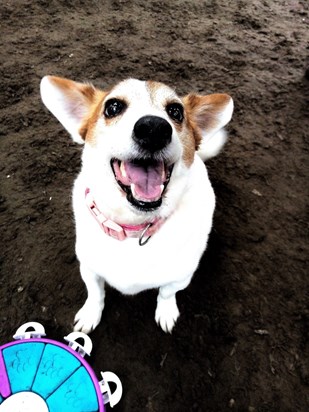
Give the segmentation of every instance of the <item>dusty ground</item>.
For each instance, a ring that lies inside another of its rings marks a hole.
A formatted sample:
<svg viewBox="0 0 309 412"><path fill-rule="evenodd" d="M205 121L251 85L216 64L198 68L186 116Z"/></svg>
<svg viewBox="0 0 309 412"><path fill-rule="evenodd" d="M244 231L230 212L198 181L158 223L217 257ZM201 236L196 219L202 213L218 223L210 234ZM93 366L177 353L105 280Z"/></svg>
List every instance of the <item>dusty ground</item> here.
<svg viewBox="0 0 309 412"><path fill-rule="evenodd" d="M39 81L44 74L55 74L81 81L87 80L104 87L129 76L163 81L175 87L179 93L198 92L228 92L234 97L236 108L233 120L229 127L230 139L223 153L207 165L218 200L210 244L190 287L178 295L182 315L172 335L165 335L154 323L156 292L148 292L129 298L109 289L102 323L92 335L95 349L90 361L97 373L102 369L114 370L121 378L124 386L124 398L114 411L197 411L308 412L308 283L305 271L308 256L306 208L308 197L308 72L309 2L293 0L221 0L129 1L7 0L1 2L1 45L0 212L1 241L0 248L1 275L0 282L0 343L6 343L20 324L31 319L44 323L49 337L60 339L70 331L74 314L84 301L85 292L74 253L74 231L70 201L71 186L80 166L80 150L43 106L39 96Z"/></svg>

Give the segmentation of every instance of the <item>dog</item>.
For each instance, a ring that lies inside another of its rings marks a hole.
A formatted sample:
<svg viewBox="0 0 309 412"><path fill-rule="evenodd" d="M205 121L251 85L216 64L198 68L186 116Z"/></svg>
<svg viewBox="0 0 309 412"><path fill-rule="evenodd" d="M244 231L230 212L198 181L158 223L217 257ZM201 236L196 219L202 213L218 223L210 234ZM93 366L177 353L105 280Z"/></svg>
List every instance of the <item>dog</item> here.
<svg viewBox="0 0 309 412"><path fill-rule="evenodd" d="M161 82L126 79L105 91L91 85L53 76L45 76L41 81L40 89L43 103L60 122L76 142L83 144L81 171L75 181L73 191L73 206L76 228L76 255L80 263L80 272L87 289L88 296L84 305L77 313L74 320L74 330L89 333L99 324L104 306L105 282L124 294L132 295L148 289L158 289L155 320L165 332L171 332L179 316L176 293L188 286L206 248L209 234L211 230L215 203L215 196L203 161L218 154L228 137L223 127L231 120L233 109L233 99L227 94L200 95L193 92L180 98L173 89Z"/></svg>

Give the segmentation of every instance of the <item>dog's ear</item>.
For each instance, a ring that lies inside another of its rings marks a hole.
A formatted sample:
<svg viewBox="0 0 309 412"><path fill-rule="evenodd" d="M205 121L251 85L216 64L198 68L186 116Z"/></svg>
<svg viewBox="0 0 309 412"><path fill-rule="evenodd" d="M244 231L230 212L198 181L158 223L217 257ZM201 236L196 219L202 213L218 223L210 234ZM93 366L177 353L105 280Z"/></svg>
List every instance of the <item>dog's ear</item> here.
<svg viewBox="0 0 309 412"><path fill-rule="evenodd" d="M231 119L233 111L233 100L228 94L213 94L204 96L193 94L189 94L183 98L183 101L189 121L192 127L197 127L199 131L196 136L201 136L201 141L197 142L198 154L205 160L218 154L226 141L227 137L226 133L223 128Z"/></svg>
<svg viewBox="0 0 309 412"><path fill-rule="evenodd" d="M93 85L87 84L79 83L63 78L52 76L45 76L41 81L40 89L42 101L51 112L60 122L71 135L74 141L79 143L83 143L85 138L85 131L82 127L82 123L90 109L91 105L95 99L96 90Z"/></svg>

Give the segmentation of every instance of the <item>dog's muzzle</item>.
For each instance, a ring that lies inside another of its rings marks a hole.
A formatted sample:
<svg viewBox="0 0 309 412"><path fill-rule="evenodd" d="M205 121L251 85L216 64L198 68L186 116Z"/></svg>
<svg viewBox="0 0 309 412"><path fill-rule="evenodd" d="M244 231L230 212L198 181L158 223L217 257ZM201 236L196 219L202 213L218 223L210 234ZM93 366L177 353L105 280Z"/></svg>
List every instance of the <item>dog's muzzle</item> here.
<svg viewBox="0 0 309 412"><path fill-rule="evenodd" d="M111 163L114 174L117 181L120 186L127 195L127 200L134 206L142 210L154 210L161 206L163 194L169 182L173 168L173 164L171 164L164 158L164 151L172 141L172 127L165 119L155 116L144 116L138 120L134 126L132 138L135 143L140 156L136 158L126 160L112 159Z"/></svg>

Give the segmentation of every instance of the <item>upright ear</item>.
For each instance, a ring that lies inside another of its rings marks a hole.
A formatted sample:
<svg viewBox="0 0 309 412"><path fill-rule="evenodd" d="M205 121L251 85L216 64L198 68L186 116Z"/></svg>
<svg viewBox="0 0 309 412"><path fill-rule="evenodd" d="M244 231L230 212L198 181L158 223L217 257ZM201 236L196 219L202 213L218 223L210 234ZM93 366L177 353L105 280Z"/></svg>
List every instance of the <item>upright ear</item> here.
<svg viewBox="0 0 309 412"><path fill-rule="evenodd" d="M74 141L80 143L84 143L85 135L85 130L82 130L81 126L95 98L96 90L92 85L79 83L63 78L52 76L45 76L41 81L40 89L42 101L45 105L71 135Z"/></svg>
<svg viewBox="0 0 309 412"><path fill-rule="evenodd" d="M190 94L182 99L188 114L189 121L191 122L192 127L197 127L199 132L198 135L201 136L201 141L197 142L198 148L198 153L203 160L217 155L226 141L227 136L223 128L231 119L233 111L233 100L228 94L215 94L203 96L194 94Z"/></svg>

